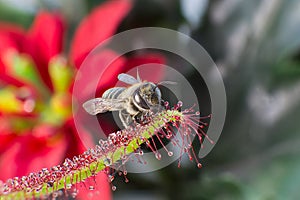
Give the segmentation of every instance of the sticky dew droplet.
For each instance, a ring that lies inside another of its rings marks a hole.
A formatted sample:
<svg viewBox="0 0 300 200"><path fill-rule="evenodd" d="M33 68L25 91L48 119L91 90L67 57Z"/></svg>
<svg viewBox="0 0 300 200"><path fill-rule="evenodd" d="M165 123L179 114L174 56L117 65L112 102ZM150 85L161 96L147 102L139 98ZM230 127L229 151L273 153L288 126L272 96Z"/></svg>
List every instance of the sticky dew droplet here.
<svg viewBox="0 0 300 200"><path fill-rule="evenodd" d="M182 107L183 103L182 101L178 101L177 105L178 105L179 108Z"/></svg>
<svg viewBox="0 0 300 200"><path fill-rule="evenodd" d="M164 104L165 107L168 107L169 106L169 102L167 101L165 101Z"/></svg>
<svg viewBox="0 0 300 200"><path fill-rule="evenodd" d="M52 195L53 198L57 198L58 196L58 192L53 192Z"/></svg>
<svg viewBox="0 0 300 200"><path fill-rule="evenodd" d="M71 189L72 185L73 184L66 184L66 189Z"/></svg>
<svg viewBox="0 0 300 200"><path fill-rule="evenodd" d="M112 182L113 182L114 178L114 176L113 175L109 175L109 181Z"/></svg>
<svg viewBox="0 0 300 200"><path fill-rule="evenodd" d="M71 194L72 197L75 198L76 198L76 197L78 194L78 190L76 189L74 189Z"/></svg>
<svg viewBox="0 0 300 200"><path fill-rule="evenodd" d="M110 166L111 164L111 160L108 158L107 157L104 161L104 163L106 166Z"/></svg>
<svg viewBox="0 0 300 200"><path fill-rule="evenodd" d="M168 156L171 156L169 157L173 156L173 152L171 151L169 151L168 154Z"/></svg>
<svg viewBox="0 0 300 200"><path fill-rule="evenodd" d="M157 160L161 160L161 154L157 152L156 154L155 152L155 156Z"/></svg>
<svg viewBox="0 0 300 200"><path fill-rule="evenodd" d="M96 188L94 186L90 185L89 188L90 191L92 191Z"/></svg>

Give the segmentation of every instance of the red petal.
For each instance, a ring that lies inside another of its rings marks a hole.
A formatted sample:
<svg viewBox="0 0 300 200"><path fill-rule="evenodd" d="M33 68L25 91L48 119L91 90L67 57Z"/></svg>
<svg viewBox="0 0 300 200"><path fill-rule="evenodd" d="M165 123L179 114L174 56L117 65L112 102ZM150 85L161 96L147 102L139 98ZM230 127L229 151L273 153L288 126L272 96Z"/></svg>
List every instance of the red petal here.
<svg viewBox="0 0 300 200"><path fill-rule="evenodd" d="M13 48L17 50L19 50L21 49L24 38L24 30L20 27L13 25L9 24L5 24L1 23L0 26L0 53L2 56L2 53L11 48Z"/></svg>
<svg viewBox="0 0 300 200"><path fill-rule="evenodd" d="M1 40L0 47L0 53L1 55L6 51L12 48L18 50L19 50L19 46L17 42L14 38L12 38L7 34L3 33L2 34L0 30L0 42Z"/></svg>
<svg viewBox="0 0 300 200"><path fill-rule="evenodd" d="M18 80L10 76L3 72L4 70L2 71L1 67L4 68L4 66L0 60L0 85L2 81L5 84L13 85L19 87L21 87L25 85L23 82L21 82Z"/></svg>
<svg viewBox="0 0 300 200"><path fill-rule="evenodd" d="M0 80L5 83L8 84L12 84L19 87L24 85L24 84L8 75L6 72L8 71L6 67L9 67L4 64L3 60L6 55L6 53L12 49L14 49L18 51L20 51L22 44L24 40L24 30L20 27L9 24L5 24L1 23L0 26L0 76Z"/></svg>
<svg viewBox="0 0 300 200"><path fill-rule="evenodd" d="M5 151L7 149L11 142L15 139L16 135L12 134L2 134L1 132L0 139L0 154L2 154L4 150Z"/></svg>
<svg viewBox="0 0 300 200"><path fill-rule="evenodd" d="M11 128L10 122L9 121L5 115L2 115L0 112L0 155L10 146L12 141L16 138L16 135L12 133Z"/></svg>
<svg viewBox="0 0 300 200"><path fill-rule="evenodd" d="M104 50L106 51L99 52L91 57L85 61L84 66L79 71L80 76L77 76L77 79L75 83L75 87L73 87L73 95L79 102L87 100L86 98L93 96L97 88L97 84L102 89L106 89L108 85L109 87L113 82L117 81L117 75L125 65L126 59L120 56L114 52L110 50ZM97 82L100 78L99 83Z"/></svg>
<svg viewBox="0 0 300 200"><path fill-rule="evenodd" d="M64 31L64 27L62 19L59 15L51 14L47 12L40 12L37 16L31 28L28 33L27 39L23 47L25 52L31 55L37 66L42 78L45 82L48 87L52 89L52 86L48 72L48 63L50 59L59 54L62 53L63 39Z"/></svg>
<svg viewBox="0 0 300 200"><path fill-rule="evenodd" d="M77 130L75 126L74 121L71 119L67 121L63 129L66 134L67 140L68 142L67 149L65 157L68 158L72 159L73 157L83 153L86 149L86 148L82 142L80 137L78 135ZM85 141L91 141L88 143L92 143L90 138L88 138L89 136L88 134L82 133L80 134L85 136Z"/></svg>
<svg viewBox="0 0 300 200"><path fill-rule="evenodd" d="M26 175L31 172L36 172L41 169L45 167L50 167L59 164L62 160L64 156L65 149L67 140L63 139L59 139L51 142L42 138L36 137L30 134L27 134L23 136L19 136L13 143L7 151L1 154L1 158L0 167L1 171L0 175L0 179L5 180L12 177L17 176L21 176Z"/></svg>
<svg viewBox="0 0 300 200"><path fill-rule="evenodd" d="M109 67L107 67L103 73L101 78L99 82L98 81L97 92L96 92L99 97L101 93L101 96L103 92L109 88L113 87L116 83L118 81L117 77L120 73L124 72L126 64L126 60L125 57L120 57L111 63Z"/></svg>
<svg viewBox="0 0 300 200"><path fill-rule="evenodd" d="M111 192L110 183L109 185L107 174L103 172L99 172L96 176L96 177L86 180L84 184L80 184L76 187L79 189L79 192L77 196L76 195L76 199L85 200L100 200L98 199L104 200L108 200L112 199L111 196ZM92 190L90 190L90 186L94 187L94 189Z"/></svg>
<svg viewBox="0 0 300 200"><path fill-rule="evenodd" d="M121 21L131 8L131 1L127 0L112 0L114 1L109 1L105 3L93 10L91 14L84 19L79 26L74 36L71 46L70 58L77 68L79 68L87 53L91 51L98 44L114 34L116 32L117 28Z"/></svg>
<svg viewBox="0 0 300 200"><path fill-rule="evenodd" d="M156 83L160 81L164 75L164 71L163 68L165 68L159 64L163 64L167 63L165 57L160 54L153 53L149 53L149 54L140 55L131 57L127 60L126 64L126 68L124 72L125 72L133 68L144 65L148 65L147 66L139 68L139 74L142 80L145 80L150 81ZM136 70L134 73L134 77L136 77Z"/></svg>

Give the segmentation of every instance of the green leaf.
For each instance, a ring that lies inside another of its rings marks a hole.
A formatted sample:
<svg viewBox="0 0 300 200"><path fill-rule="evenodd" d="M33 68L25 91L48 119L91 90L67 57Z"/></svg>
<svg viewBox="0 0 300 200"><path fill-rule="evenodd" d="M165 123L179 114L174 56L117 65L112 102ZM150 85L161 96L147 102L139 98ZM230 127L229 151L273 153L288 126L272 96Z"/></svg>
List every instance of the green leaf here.
<svg viewBox="0 0 300 200"><path fill-rule="evenodd" d="M48 97L49 96L49 92L47 88L41 78L34 64L30 58L27 55L23 54L12 53L11 57L10 57L12 60L12 64L10 74L15 77L25 82L29 83L41 93L44 97Z"/></svg>
<svg viewBox="0 0 300 200"><path fill-rule="evenodd" d="M67 64L66 60L61 57L55 57L50 61L49 68L49 73L56 93L64 92L68 90L71 84L73 75L73 71Z"/></svg>
<svg viewBox="0 0 300 200"><path fill-rule="evenodd" d="M14 88L2 88L4 89L0 89L0 112L7 113L14 113L23 112L23 105L21 101L16 98L15 93L13 89Z"/></svg>

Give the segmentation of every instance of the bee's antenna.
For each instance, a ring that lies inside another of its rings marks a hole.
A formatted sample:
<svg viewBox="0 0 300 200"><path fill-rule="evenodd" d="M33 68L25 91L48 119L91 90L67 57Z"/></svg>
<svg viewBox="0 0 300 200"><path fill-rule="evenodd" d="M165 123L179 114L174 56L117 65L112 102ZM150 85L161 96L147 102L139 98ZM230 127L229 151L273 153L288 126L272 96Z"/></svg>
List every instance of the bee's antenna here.
<svg viewBox="0 0 300 200"><path fill-rule="evenodd" d="M159 85L168 84L171 85L177 85L177 82L169 81L162 81L156 84Z"/></svg>
<svg viewBox="0 0 300 200"><path fill-rule="evenodd" d="M137 69L137 78L138 82L142 82L140 78L138 68Z"/></svg>
<svg viewBox="0 0 300 200"><path fill-rule="evenodd" d="M154 92L156 88L158 88L159 85L167 84L172 85L177 85L177 82L169 81L162 81L158 83L157 83L153 89Z"/></svg>

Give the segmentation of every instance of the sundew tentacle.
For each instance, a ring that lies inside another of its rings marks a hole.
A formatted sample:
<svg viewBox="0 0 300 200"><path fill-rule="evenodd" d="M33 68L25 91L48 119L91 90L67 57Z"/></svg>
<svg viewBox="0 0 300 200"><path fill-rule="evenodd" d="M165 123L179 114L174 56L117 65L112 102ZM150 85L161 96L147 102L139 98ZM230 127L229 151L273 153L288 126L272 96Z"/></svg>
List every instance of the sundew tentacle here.
<svg viewBox="0 0 300 200"><path fill-rule="evenodd" d="M98 145L91 149L89 149L82 154L74 157L72 160L67 158L61 165L54 166L49 169L45 168L36 173L31 173L27 176L11 178L4 183L0 181L0 200L11 199L43 198L51 195L52 198L59 195L70 194L75 198L78 192L77 184L94 177L102 170L109 175L109 183L115 178L110 167L120 166L116 168L120 170L129 159L131 153L138 151L134 155L139 157L143 160L143 154L140 145L144 143L152 150L158 160L161 160L161 154L159 153L155 144L151 145L149 139L153 136L157 136L164 149L167 151L169 156L173 156L173 152L167 150L160 138L166 138L171 140L172 144L181 148L180 153L180 158L178 164L180 167L181 156L186 152L191 160L195 160L199 169L202 165L199 162L192 146L192 142L195 134L203 141L202 136L209 139L202 129L207 124L200 121L204 118L199 116L199 112L194 112L192 108L181 111L177 110L183 105L180 101L174 108L165 110L157 114L150 116L150 122L146 124L137 124L121 131L110 134L107 140L100 140ZM174 136L177 133L183 142L180 145ZM123 173L126 182L128 182L126 169ZM84 186L92 190L96 188L92 185ZM112 191L117 188L112 184Z"/></svg>

